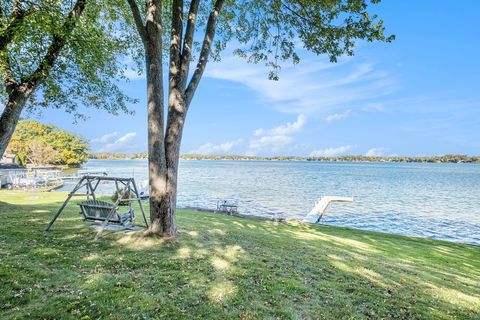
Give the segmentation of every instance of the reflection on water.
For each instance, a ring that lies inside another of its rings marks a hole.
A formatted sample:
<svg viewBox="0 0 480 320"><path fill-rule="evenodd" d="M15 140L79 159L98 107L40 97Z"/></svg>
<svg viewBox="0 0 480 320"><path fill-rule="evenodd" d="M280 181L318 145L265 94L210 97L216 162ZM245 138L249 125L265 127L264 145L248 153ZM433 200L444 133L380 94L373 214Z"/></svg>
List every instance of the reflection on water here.
<svg viewBox="0 0 480 320"><path fill-rule="evenodd" d="M352 196L356 199L354 203L333 205L324 217L323 223L378 231L480 244L480 165L470 164L405 164L383 163L351 163L232 161L180 161L178 207L190 207L214 208L218 200L228 199L238 203L240 213L287 218L303 218L322 195ZM145 160L97 160L86 163L86 170L100 172L105 171L111 176L134 176L138 182L147 180L147 164ZM113 190L103 189L105 194L110 194ZM71 188L69 183L63 190Z"/></svg>

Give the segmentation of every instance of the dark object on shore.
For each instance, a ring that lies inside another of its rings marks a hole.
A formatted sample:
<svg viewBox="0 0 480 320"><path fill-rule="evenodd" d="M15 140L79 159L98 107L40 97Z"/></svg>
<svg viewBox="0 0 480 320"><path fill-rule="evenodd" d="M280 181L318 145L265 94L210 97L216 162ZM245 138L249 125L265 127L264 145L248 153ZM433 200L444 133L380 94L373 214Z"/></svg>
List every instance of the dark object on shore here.
<svg viewBox="0 0 480 320"><path fill-rule="evenodd" d="M226 213L229 215L239 214L238 213L238 207L236 204L228 203L227 199L222 201L217 202L217 207L216 211Z"/></svg>
<svg viewBox="0 0 480 320"><path fill-rule="evenodd" d="M4 170L19 169L23 169L23 167L17 164L13 163L0 163L0 170Z"/></svg>

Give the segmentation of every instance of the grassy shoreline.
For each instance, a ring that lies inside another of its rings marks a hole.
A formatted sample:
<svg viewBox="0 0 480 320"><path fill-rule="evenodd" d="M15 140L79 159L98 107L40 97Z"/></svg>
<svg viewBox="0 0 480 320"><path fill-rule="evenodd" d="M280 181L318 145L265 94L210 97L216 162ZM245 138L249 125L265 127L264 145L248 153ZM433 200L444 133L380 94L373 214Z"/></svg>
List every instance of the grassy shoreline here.
<svg viewBox="0 0 480 320"><path fill-rule="evenodd" d="M0 212L3 219L0 229L0 319L59 319L149 319L153 318L216 319L430 319L477 319L480 312L480 247L442 241L406 237L337 227L301 225L227 216L189 210L178 210L179 237L175 240L145 239L134 233L107 233L100 241L94 241L95 231L85 226L75 205L70 204L49 233L42 232L49 220L65 197L65 193L25 193L0 190Z"/></svg>

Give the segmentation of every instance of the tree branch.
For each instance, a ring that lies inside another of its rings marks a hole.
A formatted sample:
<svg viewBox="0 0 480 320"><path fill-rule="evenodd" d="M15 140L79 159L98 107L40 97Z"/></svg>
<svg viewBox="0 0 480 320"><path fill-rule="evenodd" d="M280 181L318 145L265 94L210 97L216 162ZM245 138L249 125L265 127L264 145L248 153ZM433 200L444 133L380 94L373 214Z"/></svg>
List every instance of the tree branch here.
<svg viewBox="0 0 480 320"><path fill-rule="evenodd" d="M146 39L146 32L144 23L139 9L136 0L128 0L129 5L131 9L135 24L143 43L145 43Z"/></svg>
<svg viewBox="0 0 480 320"><path fill-rule="evenodd" d="M18 84L13 73L11 69L11 66L10 57L7 51L3 51L5 52L0 52L0 66L1 74L3 79L1 80L4 82L7 94L10 94L15 88Z"/></svg>
<svg viewBox="0 0 480 320"><path fill-rule="evenodd" d="M172 0L172 23L170 49L170 59L169 76L170 88L177 87L179 83L180 78L180 74L181 64L180 66L181 45L183 30L183 0Z"/></svg>
<svg viewBox="0 0 480 320"><path fill-rule="evenodd" d="M226 0L216 0L215 4L210 14L207 24L205 34L199 59L195 70L192 78L189 83L185 93L185 105L188 107L191 101L200 81L206 66L211 50L211 48L215 34L218 17L220 11L225 1Z"/></svg>
<svg viewBox="0 0 480 320"><path fill-rule="evenodd" d="M192 55L193 37L194 37L196 17L198 10L200 0L191 0L186 30L183 45L181 57L181 87L183 91L185 88L189 70L190 62Z"/></svg>
<svg viewBox="0 0 480 320"><path fill-rule="evenodd" d="M162 27L162 19L161 15L162 7L162 0L147 0L147 12L145 25L146 33L147 37L155 37L160 36L159 38L154 40L150 39L150 40L155 41L161 41Z"/></svg>
<svg viewBox="0 0 480 320"><path fill-rule="evenodd" d="M33 12L33 10L25 10L20 7L20 1L16 0L13 5L12 13L10 16L10 22L0 34L0 52L3 52L7 46L13 39L16 29L20 24L26 16Z"/></svg>
<svg viewBox="0 0 480 320"><path fill-rule="evenodd" d="M48 49L46 54L35 71L21 81L21 85L30 90L34 88L48 76L50 71L57 59L61 51L67 43L68 38L73 31L80 16L85 8L87 0L77 0L74 6L68 14L62 28L62 34L57 33L53 35L52 41Z"/></svg>
<svg viewBox="0 0 480 320"><path fill-rule="evenodd" d="M304 15L300 14L285 3L282 1L280 1L281 5L283 6L295 16L299 19L305 22L311 22L307 17L307 16L304 11ZM299 5L303 8L303 7L299 1Z"/></svg>

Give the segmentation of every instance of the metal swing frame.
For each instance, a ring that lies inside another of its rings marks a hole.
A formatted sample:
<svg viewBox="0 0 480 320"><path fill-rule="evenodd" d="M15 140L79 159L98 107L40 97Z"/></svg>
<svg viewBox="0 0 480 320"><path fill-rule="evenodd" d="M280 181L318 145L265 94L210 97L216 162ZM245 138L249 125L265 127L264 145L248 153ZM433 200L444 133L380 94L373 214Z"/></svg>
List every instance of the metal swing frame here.
<svg viewBox="0 0 480 320"><path fill-rule="evenodd" d="M136 201L138 202L144 221L145 227L148 227L148 224L144 209L141 201L145 199L141 198L136 184L134 178L126 178L103 176L84 175L79 181L70 193L69 193L67 198L58 210L44 231L49 231L54 223L63 211L73 196L87 196L87 202L83 204L80 204L85 220L90 220L103 221L100 229L97 233L95 239L98 239L109 224L120 224L125 226L125 220L133 221L134 217L132 204ZM92 202L88 203L91 197L94 203L98 201L95 193L99 185L103 181L107 181L114 182L115 184L118 197L116 202L108 206L102 205L98 206L103 210L107 209L109 211L107 215L102 217L96 216L89 217L86 212L84 207L93 206ZM130 217L125 219L120 216L118 212L118 207L121 202L128 202ZM121 189L128 191L128 198L123 198L121 195ZM84 188L85 188L87 192L81 193L78 192ZM135 197L131 198L132 192Z"/></svg>

